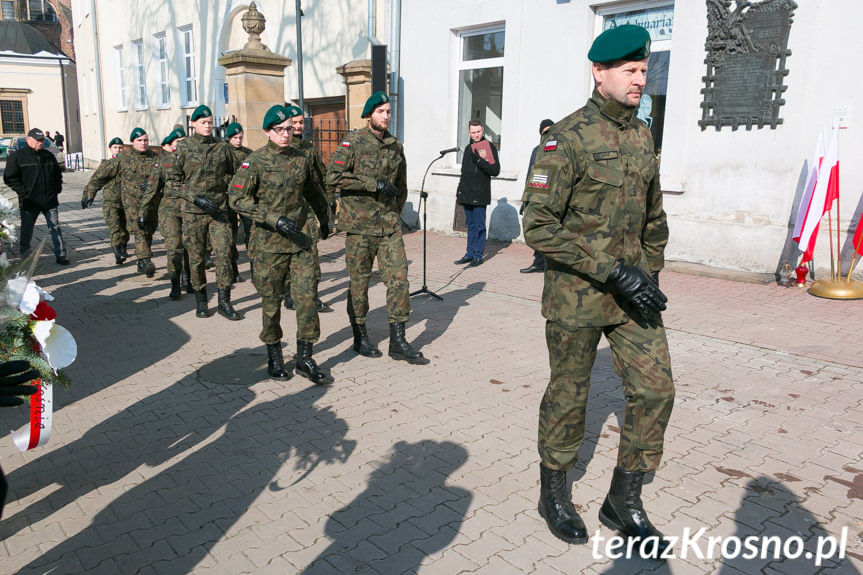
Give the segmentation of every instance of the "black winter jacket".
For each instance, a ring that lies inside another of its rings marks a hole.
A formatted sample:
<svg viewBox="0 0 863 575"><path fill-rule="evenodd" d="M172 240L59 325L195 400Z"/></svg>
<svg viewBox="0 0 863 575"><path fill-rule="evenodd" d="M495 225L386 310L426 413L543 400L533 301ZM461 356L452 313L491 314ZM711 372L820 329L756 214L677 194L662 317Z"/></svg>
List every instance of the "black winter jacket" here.
<svg viewBox="0 0 863 575"><path fill-rule="evenodd" d="M62 188L62 170L55 157L52 153L44 149L37 152L28 146L24 146L8 157L3 177L5 184L14 190L19 197L19 205L20 209L31 211L38 211L51 209L58 206L58 196Z"/></svg>
<svg viewBox="0 0 863 575"><path fill-rule="evenodd" d="M496 147L493 142L489 142L495 162L491 164L473 153L470 142L465 148L461 166L461 175L457 192L457 203L467 205L487 205L491 204L490 179L500 174L500 164Z"/></svg>

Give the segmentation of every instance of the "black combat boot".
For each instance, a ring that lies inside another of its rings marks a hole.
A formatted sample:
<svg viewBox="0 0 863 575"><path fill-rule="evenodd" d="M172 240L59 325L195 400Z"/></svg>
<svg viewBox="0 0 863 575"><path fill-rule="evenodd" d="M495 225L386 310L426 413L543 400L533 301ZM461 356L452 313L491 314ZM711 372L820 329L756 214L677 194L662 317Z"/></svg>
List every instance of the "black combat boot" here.
<svg viewBox="0 0 863 575"><path fill-rule="evenodd" d="M267 369L269 377L273 379L282 380L287 380L292 377L292 373L286 371L283 359L282 351L280 341L273 344L266 344L268 358Z"/></svg>
<svg viewBox="0 0 863 575"><path fill-rule="evenodd" d="M148 278L152 278L155 273L155 265L151 262L150 258L142 258L138 260L137 267L138 273L144 273Z"/></svg>
<svg viewBox="0 0 863 575"><path fill-rule="evenodd" d="M312 356L313 346L312 342L297 340L297 353L295 359L295 371L316 384L322 384L329 383L327 373L318 367Z"/></svg>
<svg viewBox="0 0 863 575"><path fill-rule="evenodd" d="M244 281L244 280L241 275L237 264L235 264L237 263L233 264L233 274L232 283L240 283Z"/></svg>
<svg viewBox="0 0 863 575"><path fill-rule="evenodd" d="M115 261L116 265L120 265L124 263L126 259L126 256L124 256L120 246L112 246L113 251L115 256Z"/></svg>
<svg viewBox="0 0 863 575"><path fill-rule="evenodd" d="M355 324L351 324L354 340L352 349L362 356L373 358L381 357L382 353L375 345L370 342L365 325Z"/></svg>
<svg viewBox="0 0 863 575"><path fill-rule="evenodd" d="M564 541L576 544L582 544L587 542L588 536L585 525L575 509L567 488L565 471L552 470L540 463L540 476L541 486L538 510L540 515L546 522L552 534Z"/></svg>
<svg viewBox="0 0 863 575"><path fill-rule="evenodd" d="M194 292L196 299L196 316L200 318L205 318L209 317L209 313L207 303L207 298L206 285L199 290Z"/></svg>
<svg viewBox="0 0 863 575"><path fill-rule="evenodd" d="M129 258L129 256L127 248L127 244L123 243L120 247L120 253L121 253L124 260Z"/></svg>
<svg viewBox="0 0 863 575"><path fill-rule="evenodd" d="M283 298L285 308L289 310L294 310L295 308L294 303L291 296L289 292L286 291Z"/></svg>
<svg viewBox="0 0 863 575"><path fill-rule="evenodd" d="M180 277L178 273L174 272L171 276L171 289L169 294L169 298L173 300L179 300L182 296L180 284Z"/></svg>
<svg viewBox="0 0 863 575"><path fill-rule="evenodd" d="M639 547L642 557L647 558L660 559L663 552L670 544L652 524L648 518L642 504L641 495L644 473L637 471L626 471L620 467L615 467L609 492L603 503L599 512L599 519L602 524L611 529L616 530L628 537L639 539L643 542ZM654 538L650 541L644 542L649 538Z"/></svg>
<svg viewBox="0 0 863 575"><path fill-rule="evenodd" d="M191 284L189 274L186 270L180 273L180 286L181 290L185 290L189 294L194 294L195 292Z"/></svg>
<svg viewBox="0 0 863 575"><path fill-rule="evenodd" d="M316 308L319 313L329 313L335 311L331 307L318 298L316 296L315 301Z"/></svg>
<svg viewBox="0 0 863 575"><path fill-rule="evenodd" d="M405 323L402 322L390 323L389 357L398 360L404 360L411 364L424 365L429 363L429 360L423 357L422 353L412 348L405 338Z"/></svg>
<svg viewBox="0 0 863 575"><path fill-rule="evenodd" d="M218 290L218 305L217 310L219 314L230 320L235 321L242 320L244 316L238 313L233 307L231 303L231 292L230 288L225 289L220 287Z"/></svg>

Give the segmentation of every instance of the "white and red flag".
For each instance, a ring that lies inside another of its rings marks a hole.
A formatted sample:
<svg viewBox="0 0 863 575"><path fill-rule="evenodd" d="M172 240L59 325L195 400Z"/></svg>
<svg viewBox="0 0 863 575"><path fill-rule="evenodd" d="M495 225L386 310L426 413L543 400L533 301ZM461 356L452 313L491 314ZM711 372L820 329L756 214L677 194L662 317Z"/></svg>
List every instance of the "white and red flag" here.
<svg viewBox="0 0 863 575"><path fill-rule="evenodd" d="M807 176L798 210L794 229L792 237L794 241L799 243L801 233L809 211L811 204L812 195L817 182L819 169L825 153L825 127L822 125L814 148L807 164Z"/></svg>
<svg viewBox="0 0 863 575"><path fill-rule="evenodd" d="M800 263L806 263L812 259L820 221L824 214L832 208L833 202L839 196L839 154L838 129L833 129L830 143L822 160L817 176L817 180L813 190L798 241L800 251L805 252Z"/></svg>

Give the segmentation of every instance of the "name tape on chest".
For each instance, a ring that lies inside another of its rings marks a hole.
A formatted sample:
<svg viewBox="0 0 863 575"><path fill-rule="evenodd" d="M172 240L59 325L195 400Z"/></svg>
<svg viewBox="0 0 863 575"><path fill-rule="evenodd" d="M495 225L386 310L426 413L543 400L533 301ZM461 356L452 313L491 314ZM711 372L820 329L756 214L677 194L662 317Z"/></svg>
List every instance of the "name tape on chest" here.
<svg viewBox="0 0 863 575"><path fill-rule="evenodd" d="M616 159L619 157L619 153L613 150L611 151L605 151L601 152L593 153L593 157L594 161L606 161Z"/></svg>

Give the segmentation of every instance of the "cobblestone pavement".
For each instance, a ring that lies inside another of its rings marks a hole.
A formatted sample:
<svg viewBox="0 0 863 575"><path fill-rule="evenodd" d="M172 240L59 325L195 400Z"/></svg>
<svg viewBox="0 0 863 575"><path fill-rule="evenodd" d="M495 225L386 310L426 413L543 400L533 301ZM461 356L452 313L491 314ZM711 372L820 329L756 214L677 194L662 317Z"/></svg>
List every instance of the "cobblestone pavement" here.
<svg viewBox="0 0 863 575"><path fill-rule="evenodd" d="M538 458L535 447L537 408L548 377L543 320L539 313L542 275L517 273L531 261L527 246L490 243L485 265L467 269L450 263L462 255L465 239L429 233L428 285L445 299L415 298L407 335L432 360L428 367L356 356L350 348L342 235L322 243L322 297L336 312L321 315L322 335L314 356L333 373L335 384L317 388L298 375L284 383L266 379L264 347L258 340L260 308L241 249L241 270L246 281L235 286L233 301L246 320L196 319L192 295L170 302L162 239L155 244L157 275L151 281L135 273L134 263L114 266L99 205L82 212L77 201L88 174L69 174L60 214L73 265L63 268L44 255L36 279L57 298L58 323L71 330L80 345L69 390L58 390L53 437L47 446L20 455L8 439L0 443L0 457L11 487L1 527L0 573L248 573L517 574L600 573L754 573L863 573L863 384L862 303L819 300L801 291L663 272L661 281L671 303L666 316L677 391L662 467L644 489L644 502L658 528L677 537L706 528L696 547L667 563L609 558L604 545L613 534L598 524L597 512L610 482L624 400L604 341L595 364L586 440L572 473L573 498L592 532L588 545L570 546L552 537L537 514ZM801 558L732 558L734 545L708 553L707 537L801 536ZM386 351L387 332L383 284L374 280L369 334ZM412 289L422 286L422 233L406 235ZM806 559L828 535L839 538L846 532L845 559ZM6 409L0 416L7 429L23 425L26 411ZM294 354L294 314L285 312L286 356Z"/></svg>

